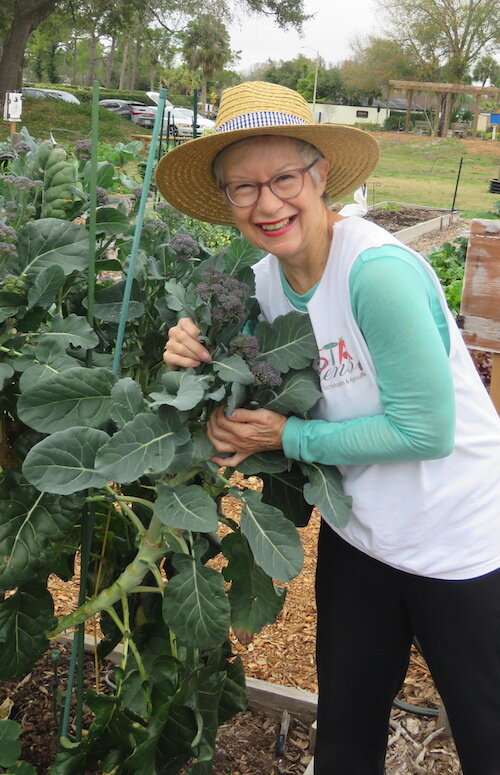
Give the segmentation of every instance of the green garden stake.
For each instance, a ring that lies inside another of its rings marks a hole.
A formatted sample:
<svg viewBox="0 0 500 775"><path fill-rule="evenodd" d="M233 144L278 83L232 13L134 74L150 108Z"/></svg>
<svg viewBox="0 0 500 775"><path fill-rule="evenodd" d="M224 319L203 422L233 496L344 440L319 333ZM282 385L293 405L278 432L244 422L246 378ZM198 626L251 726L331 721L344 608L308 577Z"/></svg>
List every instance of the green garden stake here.
<svg viewBox="0 0 500 775"><path fill-rule="evenodd" d="M92 115L91 138L89 231L88 284L88 299L87 320L92 327L94 319L96 231L98 130L99 114L99 83L96 79L93 83L92 98ZM67 736L75 671L77 671L76 702L76 739L80 741L83 724L84 664L84 623L77 628L73 639L64 708L60 733L61 737ZM81 528L81 573L79 595L79 605L84 604L92 537L95 518L95 504L90 504L88 510L84 513ZM89 349L86 354L86 364L89 368L92 363L92 353Z"/></svg>
<svg viewBox="0 0 500 775"><path fill-rule="evenodd" d="M159 93L159 101L150 145L139 207L136 222L126 281L119 320L115 351L112 368L114 374L119 376L122 349L134 274L135 265L137 258L147 198L152 176L152 171L156 156L156 148L163 114L165 107L166 89L162 88Z"/></svg>

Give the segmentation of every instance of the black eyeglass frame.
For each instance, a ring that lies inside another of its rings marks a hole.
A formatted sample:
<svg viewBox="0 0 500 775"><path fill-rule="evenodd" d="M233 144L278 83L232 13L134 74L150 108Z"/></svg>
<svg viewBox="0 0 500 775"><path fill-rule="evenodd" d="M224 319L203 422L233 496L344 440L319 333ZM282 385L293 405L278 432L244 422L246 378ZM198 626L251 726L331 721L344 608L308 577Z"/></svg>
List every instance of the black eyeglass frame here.
<svg viewBox="0 0 500 775"><path fill-rule="evenodd" d="M305 175L317 162L321 160L321 157L317 157L315 160L305 167L285 170L273 176L266 181L262 182L248 180L244 179L238 180L219 186L219 188L224 194L232 205L240 208L251 207L259 200L261 193L263 187L268 187L274 196L284 201L287 201L300 195L304 186ZM302 182L299 191L291 196L284 197L279 195L273 190L272 185L274 180L288 173L300 173L302 177ZM228 186L240 182L245 182L254 185L257 190L257 196L253 202L246 204L238 204L232 200L227 191Z"/></svg>

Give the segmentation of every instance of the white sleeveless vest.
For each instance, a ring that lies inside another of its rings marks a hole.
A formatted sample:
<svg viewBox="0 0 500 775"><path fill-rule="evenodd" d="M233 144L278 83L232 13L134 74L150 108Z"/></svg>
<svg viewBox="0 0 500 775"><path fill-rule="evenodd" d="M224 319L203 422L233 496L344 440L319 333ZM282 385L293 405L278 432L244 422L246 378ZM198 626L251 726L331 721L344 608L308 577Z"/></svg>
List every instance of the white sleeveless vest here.
<svg viewBox="0 0 500 775"><path fill-rule="evenodd" d="M353 515L345 529L333 528L349 543L376 559L407 572L442 579L463 579L476 577L500 567L500 419L478 375L446 302L436 275L423 257L411 251L432 277L448 321L450 336L449 360L455 388L456 410L455 449L448 457L435 460L340 466L345 490L353 499ZM331 250L325 271L308 308L319 352L318 369L323 397L314 409L314 417L335 422L383 413L374 365L362 334L353 316L349 290L349 276L352 265L362 251L387 244L394 244L409 249L382 228L358 217L349 217L335 224ZM264 319L270 322L294 308L283 292L277 258L269 254L255 265L256 291Z"/></svg>

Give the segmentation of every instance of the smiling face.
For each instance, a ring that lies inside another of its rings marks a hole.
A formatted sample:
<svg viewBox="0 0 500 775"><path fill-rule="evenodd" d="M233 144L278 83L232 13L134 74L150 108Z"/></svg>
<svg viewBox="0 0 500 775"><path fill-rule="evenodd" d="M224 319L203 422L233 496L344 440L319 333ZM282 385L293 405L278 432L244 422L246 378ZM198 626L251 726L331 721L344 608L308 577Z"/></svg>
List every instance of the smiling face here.
<svg viewBox="0 0 500 775"><path fill-rule="evenodd" d="M262 186L257 203L247 207L236 207L229 202L235 225L252 244L275 255L283 262L292 264L315 261L318 254L322 251L328 228L328 212L322 199L328 170L328 162L321 158L314 166L314 172L305 172L304 185L300 194L292 199L282 200L273 193L268 186ZM279 174L307 166L300 154L297 145L292 139L284 137L262 137L226 150L223 160L222 176L224 184L245 181L265 182Z"/></svg>

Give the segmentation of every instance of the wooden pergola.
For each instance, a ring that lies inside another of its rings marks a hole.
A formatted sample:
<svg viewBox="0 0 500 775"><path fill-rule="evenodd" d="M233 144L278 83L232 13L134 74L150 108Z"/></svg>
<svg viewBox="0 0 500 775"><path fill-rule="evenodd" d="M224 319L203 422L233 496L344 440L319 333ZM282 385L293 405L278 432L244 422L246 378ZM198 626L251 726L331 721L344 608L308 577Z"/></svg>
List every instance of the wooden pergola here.
<svg viewBox="0 0 500 775"><path fill-rule="evenodd" d="M452 100L452 94L464 93L476 96L473 111L472 137L476 138L481 97L488 96L499 99L500 89L496 87L477 86L458 84L393 80L389 80L389 86L398 91L406 91L407 105L405 127L405 132L409 132L410 126L412 101L414 92L432 92L438 94L446 94L445 112L442 130L442 136L446 136L449 128ZM440 117L439 110L436 109L433 131L433 136L437 135Z"/></svg>

